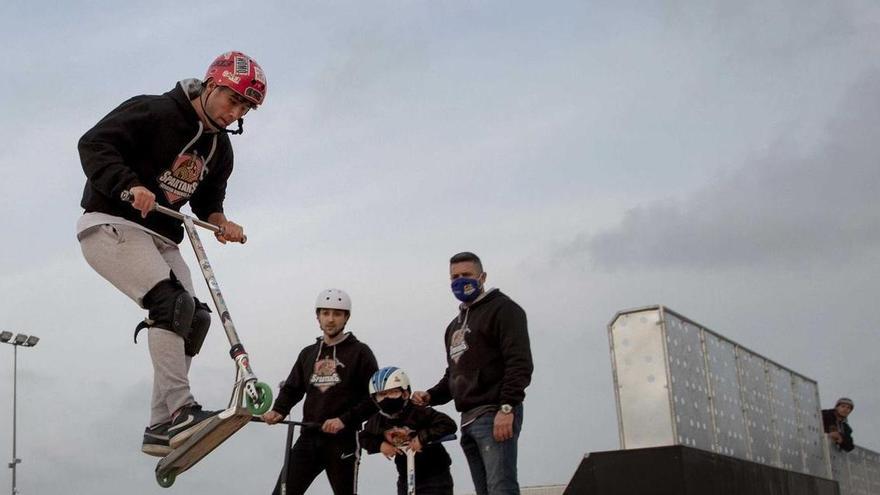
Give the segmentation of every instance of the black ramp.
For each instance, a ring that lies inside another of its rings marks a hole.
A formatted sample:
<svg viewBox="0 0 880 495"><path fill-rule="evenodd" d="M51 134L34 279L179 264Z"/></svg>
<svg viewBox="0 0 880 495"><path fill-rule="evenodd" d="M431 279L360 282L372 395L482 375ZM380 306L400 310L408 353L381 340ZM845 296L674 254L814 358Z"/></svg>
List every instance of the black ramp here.
<svg viewBox="0 0 880 495"><path fill-rule="evenodd" d="M592 453L582 460L565 491L565 495L806 495L840 495L838 484L832 480L781 469L683 446L663 447Z"/></svg>

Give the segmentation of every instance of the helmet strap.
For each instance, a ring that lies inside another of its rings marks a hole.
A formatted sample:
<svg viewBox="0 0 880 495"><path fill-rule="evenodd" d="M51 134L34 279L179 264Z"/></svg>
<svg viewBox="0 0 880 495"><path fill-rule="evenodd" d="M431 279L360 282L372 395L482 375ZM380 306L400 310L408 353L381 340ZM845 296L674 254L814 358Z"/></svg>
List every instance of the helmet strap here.
<svg viewBox="0 0 880 495"><path fill-rule="evenodd" d="M209 95L206 95L204 90L200 95L200 101L202 108L202 112L206 120L216 129L220 132L226 133L234 135L239 135L243 133L243 118L239 118L237 122L238 124L238 129L233 131L225 128L213 120L207 111L206 105ZM209 93L212 93L219 86L214 86Z"/></svg>
<svg viewBox="0 0 880 495"><path fill-rule="evenodd" d="M234 135L239 135L243 133L243 118L239 118L237 122L238 125L238 129L234 131L229 130L224 128L220 129L222 133L223 132Z"/></svg>

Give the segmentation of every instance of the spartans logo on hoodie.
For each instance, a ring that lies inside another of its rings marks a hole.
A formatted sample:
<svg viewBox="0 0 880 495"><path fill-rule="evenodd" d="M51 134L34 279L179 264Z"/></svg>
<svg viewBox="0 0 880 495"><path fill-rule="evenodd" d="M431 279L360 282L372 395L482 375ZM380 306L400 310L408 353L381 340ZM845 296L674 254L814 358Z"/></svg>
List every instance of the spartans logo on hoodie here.
<svg viewBox="0 0 880 495"><path fill-rule="evenodd" d="M342 381L337 371L337 365L343 366L334 358L327 357L323 359L317 360L314 364L314 370L309 382L322 392L325 392Z"/></svg>
<svg viewBox="0 0 880 495"><path fill-rule="evenodd" d="M466 340L466 336L471 330L466 326L465 326L453 332L450 338L449 353L450 359L457 363L461 356L463 354L467 351L469 347Z"/></svg>
<svg viewBox="0 0 880 495"><path fill-rule="evenodd" d="M191 197L203 176L203 171L205 171L205 164L203 159L196 153L184 153L178 156L170 168L162 172L158 178L159 186L164 192L168 201L172 204L185 200Z"/></svg>

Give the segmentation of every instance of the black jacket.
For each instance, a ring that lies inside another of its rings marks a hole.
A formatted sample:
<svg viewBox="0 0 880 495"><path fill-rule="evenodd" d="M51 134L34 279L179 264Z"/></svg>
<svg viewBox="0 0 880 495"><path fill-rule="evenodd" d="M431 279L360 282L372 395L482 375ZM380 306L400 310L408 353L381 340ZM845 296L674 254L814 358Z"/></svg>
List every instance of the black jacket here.
<svg viewBox="0 0 880 495"><path fill-rule="evenodd" d="M364 420L377 410L369 395L368 385L369 379L378 369L374 355L367 345L359 341L352 333L346 339L332 346L325 345L322 338L318 338L315 344L308 346L301 351L274 403L273 410L285 416L304 397L303 422L321 422L338 416L350 431L358 431Z"/></svg>
<svg viewBox="0 0 880 495"><path fill-rule="evenodd" d="M464 412L483 406L497 406L502 404L519 405L524 400L526 388L530 383L533 366L525 311L521 307L496 288L468 306L462 304L460 313L447 327L444 340L447 353L447 369L442 379L429 391L432 405L443 404L454 398L456 410Z"/></svg>
<svg viewBox="0 0 880 495"><path fill-rule="evenodd" d="M385 440L385 432L395 427L407 427L415 431L424 449L415 456L415 467L417 484L420 479L428 480L435 473L448 473L451 460L447 452L441 443L431 443L456 432L457 428L455 422L447 415L428 407L416 406L410 402L396 418L388 418L379 413L374 414L366 423L363 430L360 434L360 444L369 454L380 452L381 443ZM397 469L400 476L406 479L406 456L398 455L394 458Z"/></svg>
<svg viewBox="0 0 880 495"><path fill-rule="evenodd" d="M843 439L842 443L838 444L839 448L843 451L848 452L854 450L854 443L852 435L853 430L849 425L846 419L838 420L834 409L822 410L823 424L825 433L837 432L841 433Z"/></svg>
<svg viewBox="0 0 880 495"><path fill-rule="evenodd" d="M226 133L206 133L201 130L199 119L182 84L178 83L174 89L162 95L142 95L131 98L112 111L81 137L78 147L82 166L87 178L81 203L86 212L100 212L124 218L142 225L178 243L183 239L182 222L161 214L151 214L145 219L130 205L120 200L120 193L137 185L145 186L156 195L158 204L178 210L189 200L194 214L204 221L211 213L222 212L227 182L233 167L233 151Z"/></svg>

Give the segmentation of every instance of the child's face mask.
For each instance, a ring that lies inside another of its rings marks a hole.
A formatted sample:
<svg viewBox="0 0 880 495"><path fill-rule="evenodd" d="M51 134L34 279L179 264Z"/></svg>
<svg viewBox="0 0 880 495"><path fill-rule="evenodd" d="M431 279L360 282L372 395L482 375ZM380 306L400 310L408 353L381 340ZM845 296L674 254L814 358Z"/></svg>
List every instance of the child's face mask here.
<svg viewBox="0 0 880 495"><path fill-rule="evenodd" d="M400 413L405 406L408 401L402 397L391 398L387 398L378 403L380 409L385 413L389 415L394 415Z"/></svg>
<svg viewBox="0 0 880 495"><path fill-rule="evenodd" d="M377 403L381 411L387 415L395 415L402 411L408 402L409 397L409 393L401 389L397 388L381 392L381 393L377 395Z"/></svg>

